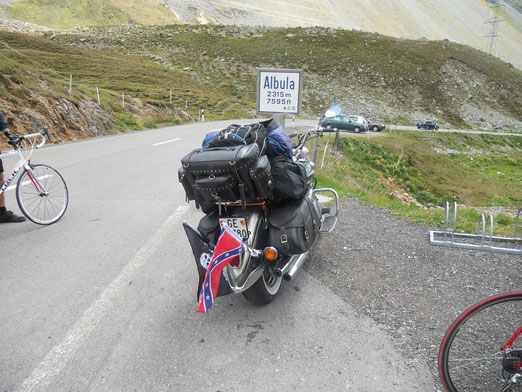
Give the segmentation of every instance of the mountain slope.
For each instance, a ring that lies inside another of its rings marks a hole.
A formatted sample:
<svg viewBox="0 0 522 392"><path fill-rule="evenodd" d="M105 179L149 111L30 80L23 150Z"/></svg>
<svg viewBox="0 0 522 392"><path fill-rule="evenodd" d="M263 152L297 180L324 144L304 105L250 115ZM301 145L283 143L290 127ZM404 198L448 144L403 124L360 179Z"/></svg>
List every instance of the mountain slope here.
<svg viewBox="0 0 522 392"><path fill-rule="evenodd" d="M439 40L445 39L483 49L488 48L488 40L485 36L489 34L490 24L484 23L495 16L490 3L483 0L372 0L371 2L362 0L286 0L282 1L268 0L197 0L189 2L182 0L165 0L166 4L178 13L183 20L192 23L204 18L213 23L226 24L277 26L320 26L367 31L401 38ZM522 21L521 14L508 3L501 1L502 8L498 16L504 20L498 25L496 33L502 36L495 39L495 54L522 69L522 34L520 28ZM517 4L521 5L519 0L515 0Z"/></svg>
<svg viewBox="0 0 522 392"><path fill-rule="evenodd" d="M94 1L72 0L43 1L37 0L2 0L0 4L0 10L10 18L55 28L64 29L90 25L111 25L133 23L145 25L161 25L175 23L241 25L255 25L279 27L319 26L375 32L390 36L410 39L447 40L472 46L492 53L505 61L522 69L522 0L371 0L256 0L102 0ZM501 22L492 25L493 18L501 18ZM493 9L493 3L502 6Z"/></svg>
<svg viewBox="0 0 522 392"><path fill-rule="evenodd" d="M0 109L12 113L13 120L37 118L42 124L49 115L33 113L53 105L61 107L68 101L72 110L86 107L104 111L112 118L112 123L99 131L105 133L118 129L136 128L145 122L186 121L198 118L198 110L204 107L206 119L238 118L255 114L257 68L302 68L304 82L302 115L315 119L330 105L333 94L345 111L388 123L410 125L423 118L432 118L443 126L489 129L495 124L514 131L522 130L522 71L470 47L443 41L410 41L368 33L320 28L281 28L202 26L171 25L146 27L128 26L82 29L66 32L46 32L42 34L19 34L0 32L0 74L2 78L0 85ZM34 97L35 94L52 97L50 104ZM68 96L69 74L73 81L73 96ZM100 90L101 106L97 102L97 86ZM62 125L58 117L54 116L56 126ZM84 123L84 129L93 129L88 123Z"/></svg>

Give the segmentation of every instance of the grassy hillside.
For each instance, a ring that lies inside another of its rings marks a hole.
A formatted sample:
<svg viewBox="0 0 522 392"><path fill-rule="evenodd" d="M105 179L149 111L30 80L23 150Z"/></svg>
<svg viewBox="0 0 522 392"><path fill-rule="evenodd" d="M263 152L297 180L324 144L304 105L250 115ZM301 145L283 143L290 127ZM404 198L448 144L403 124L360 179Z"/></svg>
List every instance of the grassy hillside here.
<svg viewBox="0 0 522 392"><path fill-rule="evenodd" d="M330 154L326 154L325 165L319 176L321 185L335 187L344 195L353 196L372 205L376 205L413 221L437 226L442 224L444 217L442 208L447 202L457 201L460 206L457 230L471 233L476 231L480 213L495 215L495 233L507 236L513 236L515 221L514 215L522 205L522 138L484 135L443 134L395 131L389 134L369 139L342 136L337 147L333 147L333 136L328 136ZM322 157L327 142L323 139L318 156Z"/></svg>
<svg viewBox="0 0 522 392"><path fill-rule="evenodd" d="M422 118L432 118L447 127L476 128L489 129L498 123L506 130L519 131L522 125L522 72L482 52L446 41L412 41L359 32L316 28L277 29L171 25L148 27L126 26L84 29L72 32L35 34L0 33L0 53L5 60L0 65L4 81L0 86L1 95L12 101L26 99L36 92L68 98L69 75L73 78L73 97L77 101L87 97L97 102L96 86L101 90L100 98L103 110L116 116L119 129L125 128L128 117L140 118L148 116L139 112L140 103L184 110L197 119L199 109L205 108L207 119L235 118L255 114L257 68L299 68L304 70L303 115L316 119L329 105L334 94L345 112L358 114L387 123L410 125ZM124 94L130 107L124 110L121 100ZM149 120L163 123L161 118Z"/></svg>
<svg viewBox="0 0 522 392"><path fill-rule="evenodd" d="M206 81L194 78L186 72L167 68L143 56L133 56L123 52L81 49L44 37L25 34L0 32L0 98L0 108L13 122L10 126L23 129L32 125L35 115L20 116L27 109L36 114L46 109L47 125L57 125L58 140L80 138L81 134L62 138L60 134L67 131L60 120L69 113L55 113L49 119L49 107L59 108L64 105L60 100L70 101L78 108L87 101L104 115L115 118L114 125L108 132L151 127L158 123L178 123L197 119L199 107L212 107L216 112L207 112L207 120L222 118L224 114L230 118L246 117L247 113L243 109L247 103L219 89L209 87ZM69 97L69 75L73 75L72 95ZM101 105L97 105L97 86L100 93ZM122 104L122 94L125 94L125 109ZM84 109L86 117L94 116Z"/></svg>
<svg viewBox="0 0 522 392"><path fill-rule="evenodd" d="M59 29L68 29L80 26L135 23L144 25L161 24L170 24L180 22L169 8L163 6L156 0L111 0L101 1L67 0L48 1L36 0L13 0L11 7L6 7L4 12L11 18Z"/></svg>
<svg viewBox="0 0 522 392"><path fill-rule="evenodd" d="M94 29L84 34L58 34L54 40L84 48L99 48L102 53L107 47L125 55L148 55L172 69L190 68L190 75L237 98L246 99L251 109L255 106L256 67L299 68L305 70L304 103L304 115L315 117L328 106L334 93L343 108L349 112L358 113L388 122L410 124L419 118L432 117L446 125L461 127L490 126L493 118L513 129L522 123L522 72L482 52L446 41L409 41L360 32L311 28L245 30L231 27L204 27L168 26L145 29L140 28Z"/></svg>

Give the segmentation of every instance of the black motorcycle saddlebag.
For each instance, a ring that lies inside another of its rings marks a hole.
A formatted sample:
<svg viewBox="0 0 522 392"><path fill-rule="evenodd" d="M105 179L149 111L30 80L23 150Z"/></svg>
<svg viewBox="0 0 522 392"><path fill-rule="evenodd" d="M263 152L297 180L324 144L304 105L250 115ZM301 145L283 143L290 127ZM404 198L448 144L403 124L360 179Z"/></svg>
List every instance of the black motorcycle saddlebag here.
<svg viewBox="0 0 522 392"><path fill-rule="evenodd" d="M181 159L183 173L179 175L189 200L196 200L197 208L202 203L210 201L219 202L236 202L240 199L243 203L257 201L257 197L254 186L249 174L249 169L259 156L260 152L258 145L254 143L250 145L197 149Z"/></svg>
<svg viewBox="0 0 522 392"><path fill-rule="evenodd" d="M252 181L254 185L256 196L262 199L267 199L271 198L272 194L273 182L271 172L271 165L269 160L267 156L263 155L257 159L249 169L249 174Z"/></svg>
<svg viewBox="0 0 522 392"><path fill-rule="evenodd" d="M186 178L186 173L184 168L180 167L178 170L178 176L179 182L181 182L184 188L186 195L187 200L195 200L194 190L195 191L193 184L188 181L190 179Z"/></svg>
<svg viewBox="0 0 522 392"><path fill-rule="evenodd" d="M196 193L200 196L199 203L214 202L218 200L227 201L236 201L241 199L239 192L238 183L234 175L230 173L223 175L219 175L199 176L195 181L195 185Z"/></svg>
<svg viewBox="0 0 522 392"><path fill-rule="evenodd" d="M295 200L289 199L276 206L272 206L268 219L269 227L269 241L272 246L276 248L279 253L287 255L301 254L309 250L316 239L318 235L320 222L317 213L314 209L311 201L306 197L300 200Z"/></svg>

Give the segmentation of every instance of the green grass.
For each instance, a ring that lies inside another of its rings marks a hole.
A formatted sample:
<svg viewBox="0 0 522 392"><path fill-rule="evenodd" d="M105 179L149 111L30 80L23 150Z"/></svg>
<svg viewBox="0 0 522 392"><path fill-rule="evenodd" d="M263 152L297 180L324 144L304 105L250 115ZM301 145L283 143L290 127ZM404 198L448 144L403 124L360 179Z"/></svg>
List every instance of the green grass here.
<svg viewBox="0 0 522 392"><path fill-rule="evenodd" d="M353 31L333 31L319 35L311 35L309 29L297 28L285 28L269 30L257 37L232 33L230 28L215 26L172 26L158 27L148 31L137 29L101 39L105 43L117 46L122 51L134 52L138 50L163 56L176 68L190 67L193 74L229 95L249 102L249 107L253 108L255 103L256 83L255 69L259 67L294 68L304 69L305 79L310 75L326 78L341 86L357 85L366 96L380 99L384 92L393 92L396 104L410 106L414 95L419 109L431 113L439 113L439 117L457 127L467 127L446 89L441 68L447 61L452 61L474 70L483 76L487 82L473 92L477 102L522 120L522 75L521 71L469 47L449 42L404 40L368 33ZM308 91L305 83L304 109L310 113L319 114L328 103L318 101L313 91ZM76 45L82 37L75 35L59 35L56 39ZM412 120L400 116L394 119L407 124ZM458 89L453 89L452 95L461 93Z"/></svg>
<svg viewBox="0 0 522 392"><path fill-rule="evenodd" d="M401 40L376 34L337 30L315 34L310 29L296 28L271 29L258 36L237 33L231 28L219 26L201 26L167 25L169 26L97 28L95 35L72 33L34 35L0 32L0 39L40 64L36 64L0 45L0 74L4 76L0 88L0 95L13 102L27 100L31 90L42 90L41 78L45 80L45 94L67 97L69 75L73 75L74 100L79 101L83 94L97 100L95 86L101 89L101 104L107 111L118 113L122 91L155 106L170 104L170 90L173 98L172 105L187 111L196 119L200 108L205 108L207 120L246 117L255 113L257 67L303 68L305 78L303 111L314 117L329 105L305 82L309 79L319 78L340 86L358 85L364 95L378 99L393 92L395 105L411 108L413 97L418 108L433 113L457 127L467 127L444 88L440 68L447 61L457 61L479 72L488 81L480 86L489 101L477 93L482 104L522 120L522 72L466 46L445 42ZM68 8L89 12L93 2L68 1ZM31 0L14 2L15 7L31 7ZM406 116L398 116L392 120L406 124L411 120ZM118 7L125 9L136 5L133 1L125 8L120 1ZM135 118L140 123L145 119Z"/></svg>
<svg viewBox="0 0 522 392"><path fill-rule="evenodd" d="M327 154L325 170L318 170L318 179L321 186L329 186L339 190L342 195L355 197L364 202L387 210L413 222L441 226L444 219L443 206L456 200L460 204L457 227L457 231L476 232L480 213L472 207L497 206L508 207L515 211L522 206L522 188L521 184L522 168L521 137L512 137L471 135L422 133L414 132L398 132L369 139L342 136L338 148L339 155ZM515 223L514 217L499 213L495 218L495 234L512 236ZM396 184L419 202L423 207L408 204L392 195L391 183ZM323 155L325 141L321 142L318 157ZM440 152L450 149L459 153L444 154ZM497 151L501 145L505 146L501 154ZM501 177L497 172L502 171Z"/></svg>
<svg viewBox="0 0 522 392"><path fill-rule="evenodd" d="M240 98L230 95L226 89L216 88L186 72L166 68L142 56L135 56L123 51L95 50L82 49L40 36L16 33L0 32L0 39L19 53L0 44L0 97L20 106L27 105L32 91L37 91L45 96L69 99L77 104L84 95L97 102L96 87L100 89L100 99L102 107L107 111L113 113L118 119L115 131L138 129L138 126L118 118L127 111L122 108L122 93L126 93L126 99L133 97L153 106L160 112L162 108L176 108L186 111L197 120L199 108L206 108L206 120L243 117L247 116L243 108L248 107L247 103ZM161 123L174 122L183 123L181 118L164 119L167 114L162 115L158 114L156 118L140 118L129 112L126 115L134 118L138 124L146 120ZM69 98L69 75L73 75L73 96ZM172 93L172 103L170 103L170 93Z"/></svg>

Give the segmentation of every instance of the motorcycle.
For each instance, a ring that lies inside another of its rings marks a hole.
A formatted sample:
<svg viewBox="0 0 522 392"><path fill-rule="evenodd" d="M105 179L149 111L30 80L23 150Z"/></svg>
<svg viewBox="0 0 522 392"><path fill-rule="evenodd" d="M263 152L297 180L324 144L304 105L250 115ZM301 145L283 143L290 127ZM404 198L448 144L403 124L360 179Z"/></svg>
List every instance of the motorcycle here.
<svg viewBox="0 0 522 392"><path fill-rule="evenodd" d="M227 201L222 193L212 192L216 200L210 208L200 205L205 213L197 228L185 221L183 225L195 258L200 278L197 296L201 299L202 287L218 240L225 225L232 229L242 241L242 251L237 262L228 264L224 267L216 296L227 295L233 293L242 293L247 300L256 305L264 305L270 303L277 295L283 281L290 281L300 269L309 257L310 250L320 233L330 233L336 225L338 214L338 194L334 189L326 188L318 189L315 177L315 164L310 159L306 142L323 135L323 128L319 126L302 133L295 133L288 136L297 143L293 144L293 160L284 164L297 165L304 178L304 195L298 199L291 199L275 202L270 196L245 203L244 190L236 194L242 200L230 200L234 195L229 196ZM190 193L197 189L207 189L197 184L187 185L187 171L192 168L186 158L179 173L180 182L183 182L189 200L195 199L198 205L197 197ZM324 193L332 196L323 198L328 202L332 201L335 206L333 213L331 208L320 203L319 199ZM205 184L220 178L218 174L210 174L207 179L195 180ZM277 182L274 174L267 182L269 188ZM227 188L229 183L234 181L227 177L223 184L219 189ZM238 170L238 162L234 170Z"/></svg>

